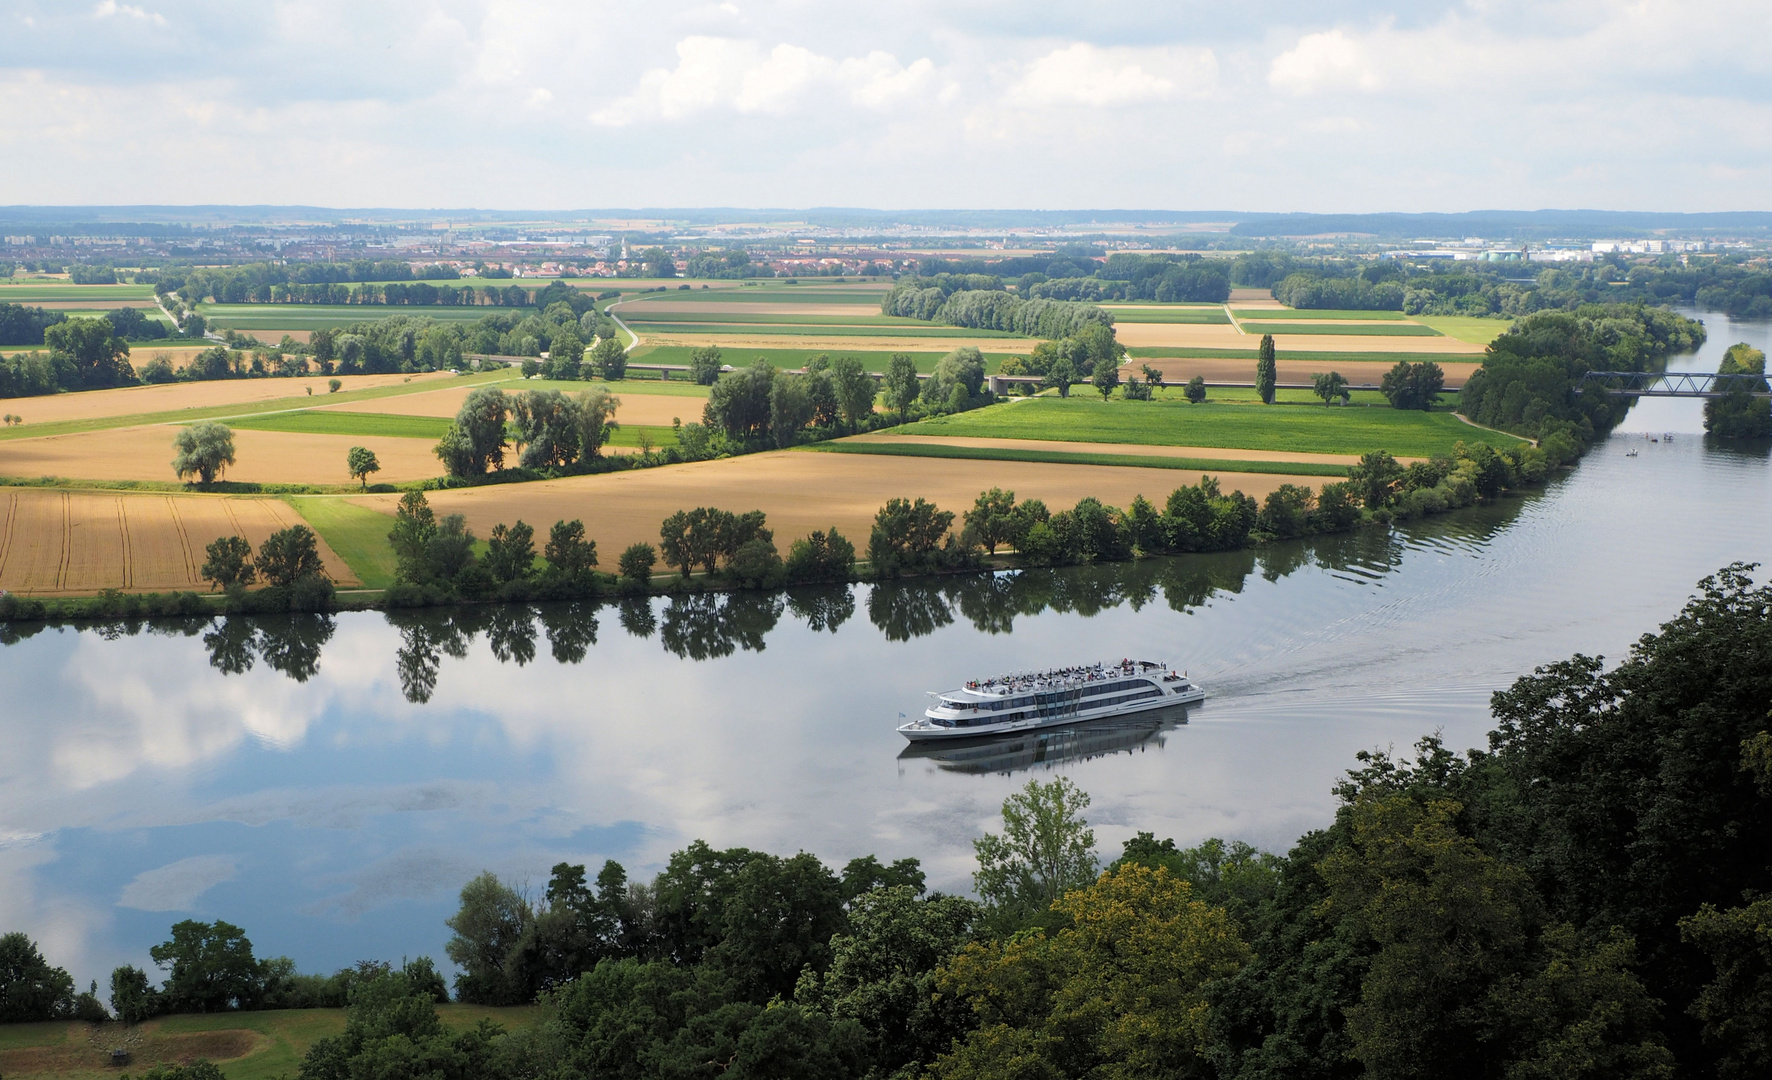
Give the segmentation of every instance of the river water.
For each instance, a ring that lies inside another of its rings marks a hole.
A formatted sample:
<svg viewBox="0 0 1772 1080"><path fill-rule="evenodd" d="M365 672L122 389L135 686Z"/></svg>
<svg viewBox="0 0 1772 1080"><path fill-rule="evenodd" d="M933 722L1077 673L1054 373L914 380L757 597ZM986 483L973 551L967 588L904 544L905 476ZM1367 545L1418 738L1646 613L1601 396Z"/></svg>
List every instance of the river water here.
<svg viewBox="0 0 1772 1080"><path fill-rule="evenodd" d="M11 632L0 654L0 930L26 930L82 983L145 956L175 920L224 918L246 928L260 955L290 954L303 970L326 971L362 959L441 953L457 889L482 868L541 889L553 862L617 859L641 877L693 838L784 853L805 849L836 865L858 854L922 858L934 887L968 888L972 838L994 824L1001 799L1031 776L1068 775L1094 796L1088 815L1105 854L1141 828L1189 843L1217 834L1280 850L1333 813L1331 787L1361 749L1407 746L1437 730L1456 748L1483 745L1489 694L1535 666L1579 652L1621 658L1635 638L1675 613L1701 577L1735 560L1772 562L1772 473L1766 448L1706 445L1695 400L1642 403L1615 434L1546 491L1414 525L1241 553L900 586L515 611L320 618ZM1125 656L1165 659L1186 668L1211 696L1185 715L1019 740L944 757L910 755L892 727L935 691L982 674ZM1674 368L1712 371L1727 344L1745 339L1772 350L1770 329L1706 315L1711 341Z"/></svg>

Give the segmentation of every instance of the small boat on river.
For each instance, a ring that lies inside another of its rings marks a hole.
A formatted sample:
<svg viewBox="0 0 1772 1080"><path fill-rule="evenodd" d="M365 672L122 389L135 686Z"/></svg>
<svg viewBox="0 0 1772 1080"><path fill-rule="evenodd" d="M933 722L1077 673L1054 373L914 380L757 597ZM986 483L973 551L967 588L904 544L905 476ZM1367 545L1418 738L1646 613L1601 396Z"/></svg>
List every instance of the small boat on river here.
<svg viewBox="0 0 1772 1080"><path fill-rule="evenodd" d="M912 743L1013 733L1135 713L1201 701L1206 693L1183 674L1157 662L1127 659L1112 663L1099 663L971 681L956 690L930 694L937 699L921 719L900 726L897 730Z"/></svg>

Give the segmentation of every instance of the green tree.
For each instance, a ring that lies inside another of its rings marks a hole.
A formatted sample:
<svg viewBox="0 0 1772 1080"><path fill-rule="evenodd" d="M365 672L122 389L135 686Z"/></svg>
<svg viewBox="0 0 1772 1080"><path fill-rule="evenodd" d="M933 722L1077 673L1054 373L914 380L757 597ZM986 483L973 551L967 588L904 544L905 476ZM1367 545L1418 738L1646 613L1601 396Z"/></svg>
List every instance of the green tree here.
<svg viewBox="0 0 1772 1080"><path fill-rule="evenodd" d="M211 421L204 421L180 429L174 437L175 457L171 464L180 480L193 476L202 484L210 484L236 461L232 430L224 425Z"/></svg>
<svg viewBox="0 0 1772 1080"><path fill-rule="evenodd" d="M1335 398L1345 396L1347 383L1346 378L1337 372L1332 371L1326 374L1313 374L1313 392L1324 401L1326 406L1332 403Z"/></svg>
<svg viewBox="0 0 1772 1080"><path fill-rule="evenodd" d="M556 572L569 575L578 575L588 572L598 564L595 540L586 540L586 531L582 520L559 520L552 526L543 554L550 567Z"/></svg>
<svg viewBox="0 0 1772 1080"><path fill-rule="evenodd" d="M1187 383L1184 390L1185 399L1193 404L1199 404L1207 400L1207 388L1203 376L1195 375Z"/></svg>
<svg viewBox="0 0 1772 1080"><path fill-rule="evenodd" d="M497 1059L495 1049L501 1029L489 1019L458 1032L445 1029L437 1016L434 998L422 972L413 972L385 969L357 981L351 991L344 1032L318 1039L308 1048L298 1070L298 1080L476 1080L506 1075L506 1064Z"/></svg>
<svg viewBox="0 0 1772 1080"><path fill-rule="evenodd" d="M1096 362L1093 369L1092 378L1093 386L1102 394L1104 401L1110 398L1120 381L1118 362L1112 359L1104 357Z"/></svg>
<svg viewBox="0 0 1772 1080"><path fill-rule="evenodd" d="M570 464L579 457L581 450L577 401L558 390L531 390L510 397L510 439L520 447L519 462L524 468L547 468Z"/></svg>
<svg viewBox="0 0 1772 1080"><path fill-rule="evenodd" d="M1264 334L1260 342L1256 368L1256 386L1260 397L1264 404L1273 404L1277 380L1277 361L1275 345L1271 334Z"/></svg>
<svg viewBox="0 0 1772 1080"><path fill-rule="evenodd" d="M1718 369L1718 375L1761 376L1753 379L1736 378L1720 384L1723 396L1706 400L1704 408L1705 430L1715 436L1736 439L1757 439L1772 436L1772 400L1766 397L1770 385L1765 378L1765 353L1742 342L1727 349Z"/></svg>
<svg viewBox="0 0 1772 1080"><path fill-rule="evenodd" d="M832 360L829 372L839 411L844 422L852 432L866 424L872 415L879 387L859 357L844 355Z"/></svg>
<svg viewBox="0 0 1772 1080"><path fill-rule="evenodd" d="M21 1023L71 1018L74 1014L75 997L73 980L64 969L53 967L43 958L34 942L26 934L15 932L0 936L0 1023Z"/></svg>
<svg viewBox="0 0 1772 1080"><path fill-rule="evenodd" d="M159 995L152 986L147 973L131 965L124 965L113 970L110 981L110 998L111 1010L117 1019L127 1024L136 1024L155 1015L160 1011Z"/></svg>
<svg viewBox="0 0 1772 1080"><path fill-rule="evenodd" d="M109 319L73 317L47 327L43 332L43 341L49 348L52 363L66 374L63 383L68 389L110 387L132 384L136 376L128 361L129 345L114 333L114 326Z"/></svg>
<svg viewBox="0 0 1772 1080"><path fill-rule="evenodd" d="M692 381L701 385L712 386L718 381L723 364L721 350L716 346L705 346L692 350L689 362L689 375Z"/></svg>
<svg viewBox="0 0 1772 1080"><path fill-rule="evenodd" d="M1077 369L1069 358L1061 356L1051 366L1046 376L1044 386L1058 389L1061 398L1068 398L1070 387L1079 380Z"/></svg>
<svg viewBox="0 0 1772 1080"><path fill-rule="evenodd" d="M573 326L560 327L550 341L549 360L554 378L569 380L579 378L585 352L585 348Z"/></svg>
<svg viewBox="0 0 1772 1080"><path fill-rule="evenodd" d="M602 387L594 387L578 395L573 414L577 429L577 442L582 459L588 460L599 457L601 448L606 445L619 426L614 417L621 404L621 400Z"/></svg>
<svg viewBox="0 0 1772 1080"><path fill-rule="evenodd" d="M1381 379L1380 389L1394 408L1430 410L1444 387L1444 372L1438 365L1430 361L1415 363L1400 360Z"/></svg>
<svg viewBox="0 0 1772 1080"><path fill-rule="evenodd" d="M459 911L445 922L454 934L446 946L447 955L461 970L454 983L457 1000L477 1004L520 1004L528 997L522 986L514 984L508 969L514 949L535 917L533 909L525 899L490 872L484 872L462 887Z"/></svg>
<svg viewBox="0 0 1772 1080"><path fill-rule="evenodd" d="M688 579L697 560L695 550L689 535L690 525L689 514L685 511L678 511L661 522L659 550L667 566L675 566L680 569L682 578Z"/></svg>
<svg viewBox="0 0 1772 1080"><path fill-rule="evenodd" d="M892 498L877 512L868 547L869 560L877 575L890 576L922 564L937 551L952 525L955 515L949 511L941 511L933 504L919 498L914 501Z"/></svg>
<svg viewBox="0 0 1772 1080"><path fill-rule="evenodd" d="M855 558L855 547L834 527L827 532L816 530L792 544L784 568L788 580L801 583L846 581L852 572Z"/></svg>
<svg viewBox="0 0 1772 1080"><path fill-rule="evenodd" d="M366 475L379 471L381 467L374 452L366 448L358 446L350 448L347 454L348 475L358 479L366 490Z"/></svg>
<svg viewBox="0 0 1772 1080"><path fill-rule="evenodd" d="M778 447L787 448L794 445L800 433L813 418L815 406L810 393L809 376L779 375L773 381L769 404L769 422L772 435Z"/></svg>
<svg viewBox="0 0 1772 1080"><path fill-rule="evenodd" d="M1141 371L1149 385L1160 388L1166 385L1164 372L1147 363L1141 365Z"/></svg>
<svg viewBox="0 0 1772 1080"><path fill-rule="evenodd" d="M615 337L604 337L589 352L591 367L598 377L611 381L620 381L624 379L627 365L627 351ZM714 367L717 373L718 363L717 348Z"/></svg>
<svg viewBox="0 0 1772 1080"><path fill-rule="evenodd" d="M491 468L503 469L509 402L504 392L494 387L482 387L471 392L458 412L451 430L438 444L435 451L452 477L481 477Z"/></svg>
<svg viewBox="0 0 1772 1080"><path fill-rule="evenodd" d="M1722 910L1708 903L1678 923L1683 940L1703 951L1713 967L1716 976L1701 989L1689 1012L1703 1024L1703 1039L1718 1055L1718 1075L1725 1080L1746 1080L1772 1073L1772 1029L1766 1022L1772 1014L1772 897L1760 896L1743 905Z"/></svg>
<svg viewBox="0 0 1772 1080"><path fill-rule="evenodd" d="M1099 862L1094 849L1095 837L1082 813L1090 804L1090 797L1065 776L1045 784L1031 779L1021 791L1006 798L1002 806L1004 833L983 835L973 842L979 866L974 875L975 890L997 916L1018 923L1043 912L1069 889L1085 887L1094 879Z"/></svg>
<svg viewBox="0 0 1772 1080"><path fill-rule="evenodd" d="M316 534L305 525L295 525L273 533L261 543L255 562L256 571L270 586L287 588L303 580L326 576L323 563L319 554Z"/></svg>
<svg viewBox="0 0 1772 1080"><path fill-rule="evenodd" d="M623 551L618 562L618 568L622 577L643 584L649 581L657 558L656 552L652 545L642 542L637 542Z"/></svg>
<svg viewBox="0 0 1772 1080"><path fill-rule="evenodd" d="M394 526L387 535L397 560L396 576L402 581L421 582L428 580L427 551L438 530L435 515L423 492L411 491L403 495L396 509Z"/></svg>
<svg viewBox="0 0 1772 1080"><path fill-rule="evenodd" d="M1053 905L1054 920L1064 927L1050 936L1037 931L966 947L942 968L937 984L943 1000L954 1000L972 1011L971 1030L937 1061L930 1074L942 1080L983 1080L994 1077L1098 1077L1104 1080L1212 1075L1202 1052L1207 1039L1207 988L1239 971L1249 952L1226 913L1195 898L1189 885L1163 870L1131 864L1071 891Z"/></svg>
<svg viewBox="0 0 1772 1080"><path fill-rule="evenodd" d="M245 538L237 536L224 536L210 542L205 548L206 560L200 572L202 577L212 583L212 588L226 589L251 584L256 576L251 560L252 552L251 545Z"/></svg>
<svg viewBox="0 0 1772 1080"><path fill-rule="evenodd" d="M1015 494L993 487L978 496L972 509L964 513L965 526L982 545L993 555L999 545L1010 541L1017 531Z"/></svg>
<svg viewBox="0 0 1772 1080"><path fill-rule="evenodd" d="M741 444L762 439L768 434L771 422L772 393L776 380L776 369L762 359L749 367L722 378L714 384L704 411L705 422L723 431L728 439Z"/></svg>
<svg viewBox="0 0 1772 1080"><path fill-rule="evenodd" d="M1363 505L1370 510L1376 510L1389 505L1398 484L1404 476L1404 470L1392 455L1382 449L1363 454L1358 463L1349 469L1349 479L1355 486Z"/></svg>
<svg viewBox="0 0 1772 1080"><path fill-rule="evenodd" d="M520 520L508 527L502 523L495 525L490 535L484 561L486 567L496 581L502 584L527 578L532 575L535 556L533 527Z"/></svg>
<svg viewBox="0 0 1772 1080"><path fill-rule="evenodd" d="M255 1007L264 988L260 965L253 956L251 943L242 929L220 920L211 924L186 919L172 926L170 940L149 949L154 963L168 972L162 992L166 1012L214 1012Z"/></svg>
<svg viewBox="0 0 1772 1080"><path fill-rule="evenodd" d="M920 390L917 367L913 358L906 353L894 353L889 359L883 379L884 396L886 405L899 415L901 422L906 418L911 407L918 399Z"/></svg>

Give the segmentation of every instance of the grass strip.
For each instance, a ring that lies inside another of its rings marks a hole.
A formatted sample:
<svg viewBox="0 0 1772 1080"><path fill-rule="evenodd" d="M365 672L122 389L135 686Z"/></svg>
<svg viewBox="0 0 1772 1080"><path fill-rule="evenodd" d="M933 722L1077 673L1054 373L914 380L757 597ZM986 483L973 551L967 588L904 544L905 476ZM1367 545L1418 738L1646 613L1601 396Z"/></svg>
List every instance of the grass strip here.
<svg viewBox="0 0 1772 1080"><path fill-rule="evenodd" d="M957 446L945 444L890 443L837 441L809 445L800 449L823 452L933 458L1012 461L1032 463L1157 468L1214 472L1347 477L1349 467L1332 464L1176 457L984 447Z"/></svg>
<svg viewBox="0 0 1772 1080"><path fill-rule="evenodd" d="M1325 309L1233 309L1233 313L1238 319L1246 321L1302 320L1392 321L1401 321L1406 318L1401 311L1376 310Z"/></svg>
<svg viewBox="0 0 1772 1080"><path fill-rule="evenodd" d="M397 415L325 410L299 410L231 420L228 425L235 429L346 436L419 438L433 440L439 439L451 429L452 419L438 417Z"/></svg>
<svg viewBox="0 0 1772 1080"><path fill-rule="evenodd" d="M367 588L385 589L393 583L396 567L396 559L387 535L394 523L392 517L338 496L300 496L285 499L345 562Z"/></svg>
<svg viewBox="0 0 1772 1080"><path fill-rule="evenodd" d="M1265 334L1299 336L1341 336L1440 337L1440 332L1430 327L1415 323L1351 323L1291 324L1284 322L1256 322L1246 321L1241 324L1244 333L1255 335Z"/></svg>
<svg viewBox="0 0 1772 1080"><path fill-rule="evenodd" d="M1229 324L1230 320L1221 308L1214 307L1173 311L1151 310L1115 310L1111 312L1116 323L1205 325L1212 324Z"/></svg>

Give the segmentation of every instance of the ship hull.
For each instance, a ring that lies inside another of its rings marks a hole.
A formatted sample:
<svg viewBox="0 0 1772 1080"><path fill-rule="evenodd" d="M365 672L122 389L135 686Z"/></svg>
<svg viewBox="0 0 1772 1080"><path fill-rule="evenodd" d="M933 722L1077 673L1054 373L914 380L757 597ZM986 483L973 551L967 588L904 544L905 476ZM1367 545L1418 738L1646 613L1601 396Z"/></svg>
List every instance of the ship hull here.
<svg viewBox="0 0 1772 1080"><path fill-rule="evenodd" d="M976 739L1077 724L1118 716L1127 716L1174 706L1197 703L1205 698L1205 691L1197 686L1191 686L1181 692L1095 710L1084 709L1062 716L1035 717L991 725L945 726L923 720L900 726L897 731L912 743L921 743Z"/></svg>

